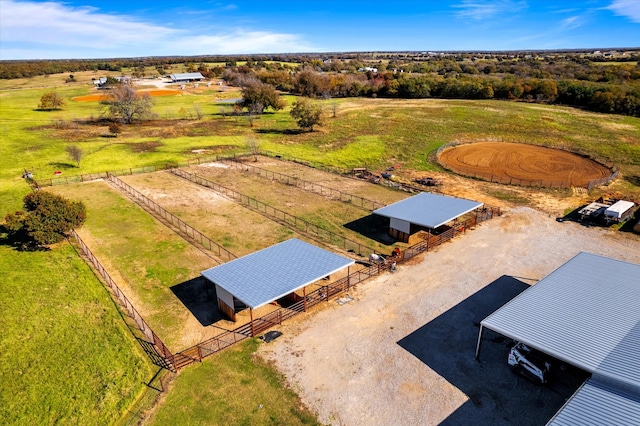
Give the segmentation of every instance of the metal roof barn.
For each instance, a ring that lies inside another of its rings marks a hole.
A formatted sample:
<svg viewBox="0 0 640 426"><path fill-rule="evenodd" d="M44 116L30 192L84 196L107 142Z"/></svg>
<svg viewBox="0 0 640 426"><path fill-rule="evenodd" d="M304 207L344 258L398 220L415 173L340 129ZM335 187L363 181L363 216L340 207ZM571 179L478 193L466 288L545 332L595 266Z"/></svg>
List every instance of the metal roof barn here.
<svg viewBox="0 0 640 426"><path fill-rule="evenodd" d="M233 300L229 301L228 295L239 300L251 309L263 306L345 268L355 263L354 260L338 255L300 240L293 238L288 240L204 271L200 273L207 279L215 284L219 300L227 296L226 305L233 309Z"/></svg>
<svg viewBox="0 0 640 426"><path fill-rule="evenodd" d="M201 80L205 78L200 72L195 72L193 73L182 73L170 74L169 77L173 80L171 81L176 82L183 81L184 82L196 80Z"/></svg>
<svg viewBox="0 0 640 426"><path fill-rule="evenodd" d="M640 308L640 265L582 252L486 318L481 323L476 355L479 355L483 329L487 328L541 351L592 374L593 379L620 393L628 393L640 398Z"/></svg>
<svg viewBox="0 0 640 426"><path fill-rule="evenodd" d="M483 206L483 203L475 201L453 197L430 193L421 193L414 196L373 211L374 214L415 224L433 229L437 228L463 215Z"/></svg>
<svg viewBox="0 0 640 426"><path fill-rule="evenodd" d="M551 426L586 426L617 425L624 426L640 424L640 398L609 387L590 379L577 391L547 424Z"/></svg>

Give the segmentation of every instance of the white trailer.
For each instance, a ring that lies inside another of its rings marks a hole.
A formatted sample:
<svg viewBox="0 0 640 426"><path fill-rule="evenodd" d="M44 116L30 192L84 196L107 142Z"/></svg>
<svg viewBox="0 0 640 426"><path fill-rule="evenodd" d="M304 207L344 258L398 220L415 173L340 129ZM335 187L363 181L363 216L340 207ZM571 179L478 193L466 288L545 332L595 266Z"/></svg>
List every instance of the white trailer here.
<svg viewBox="0 0 640 426"><path fill-rule="evenodd" d="M635 203L630 201L620 200L615 203L609 207L604 211L604 217L607 222L621 222L627 219L632 214Z"/></svg>

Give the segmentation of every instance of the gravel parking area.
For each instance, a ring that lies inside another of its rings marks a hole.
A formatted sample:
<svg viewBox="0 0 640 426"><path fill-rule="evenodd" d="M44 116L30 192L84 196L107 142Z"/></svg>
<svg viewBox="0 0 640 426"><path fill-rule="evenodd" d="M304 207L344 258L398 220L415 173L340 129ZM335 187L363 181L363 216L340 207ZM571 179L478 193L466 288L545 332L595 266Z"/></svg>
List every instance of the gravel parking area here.
<svg viewBox="0 0 640 426"><path fill-rule="evenodd" d="M600 228L588 228L572 222L557 223L554 218L532 209L521 207L509 211L503 216L484 223L466 234L387 274L362 284L339 303L335 301L310 314L300 316L278 329L284 333L279 339L261 346L259 353L285 375L289 384L324 424L355 425L507 424L536 425L545 424L585 378L584 373L571 368L561 372L549 386L541 387L511 373L506 362L511 341L496 334L486 333L479 363L474 360L479 321L582 250L640 264L640 237Z"/></svg>

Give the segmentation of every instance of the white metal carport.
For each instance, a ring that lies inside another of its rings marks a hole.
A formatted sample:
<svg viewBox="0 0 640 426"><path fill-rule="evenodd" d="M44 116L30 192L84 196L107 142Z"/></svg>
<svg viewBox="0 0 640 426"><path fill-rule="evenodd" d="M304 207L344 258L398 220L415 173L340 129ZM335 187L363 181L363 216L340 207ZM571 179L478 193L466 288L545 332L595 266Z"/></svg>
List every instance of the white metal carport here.
<svg viewBox="0 0 640 426"><path fill-rule="evenodd" d="M640 265L582 252L486 318L481 322L475 357L479 357L484 327L541 351L592 374L592 383L598 383L611 394L611 398L621 401L620 395L630 395L640 401L640 304ZM590 403L570 407L588 407L591 411L606 399L592 399ZM640 420L640 404L627 404L623 405L639 411L632 413ZM580 410L576 409L572 424L579 424ZM573 398L584 397L580 392L591 389L591 385L583 387Z"/></svg>

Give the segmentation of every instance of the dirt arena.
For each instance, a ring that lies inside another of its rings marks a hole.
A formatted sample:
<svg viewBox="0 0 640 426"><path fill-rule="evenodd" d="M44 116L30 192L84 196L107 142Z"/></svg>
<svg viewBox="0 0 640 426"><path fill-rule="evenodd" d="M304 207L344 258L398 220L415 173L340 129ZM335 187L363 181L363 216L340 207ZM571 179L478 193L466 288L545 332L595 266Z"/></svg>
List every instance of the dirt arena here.
<svg viewBox="0 0 640 426"><path fill-rule="evenodd" d="M460 174L497 182L528 186L561 187L586 187L590 181L606 177L611 174L611 170L594 161L566 151L532 145L514 143L494 142L483 142L456 146L446 149L438 157L439 162L445 167Z"/></svg>

